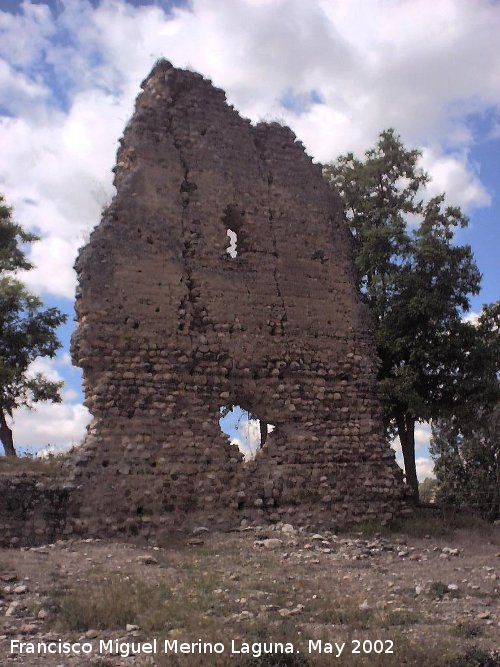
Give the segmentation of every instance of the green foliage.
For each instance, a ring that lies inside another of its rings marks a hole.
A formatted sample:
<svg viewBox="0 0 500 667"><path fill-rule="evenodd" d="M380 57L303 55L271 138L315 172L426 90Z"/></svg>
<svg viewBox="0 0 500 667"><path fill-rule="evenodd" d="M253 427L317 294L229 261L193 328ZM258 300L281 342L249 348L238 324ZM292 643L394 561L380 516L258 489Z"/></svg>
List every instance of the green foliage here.
<svg viewBox="0 0 500 667"><path fill-rule="evenodd" d="M500 518L500 302L484 307L474 328L474 345L467 357L465 371L456 406L447 414L432 422L431 454L435 461L435 469L439 487L438 500L445 505L470 508L477 511L483 518L491 521Z"/></svg>
<svg viewBox="0 0 500 667"><path fill-rule="evenodd" d="M473 647L464 654L455 658L449 663L449 667L499 667L500 663L500 653L496 652L488 653L480 649Z"/></svg>
<svg viewBox="0 0 500 667"><path fill-rule="evenodd" d="M438 486L437 480L433 478L427 477L423 482L419 483L419 494L421 502L426 504L434 502L436 497Z"/></svg>
<svg viewBox="0 0 500 667"><path fill-rule="evenodd" d="M4 204L4 198L0 197L0 435L7 452L13 455L13 448L10 430L6 422L5 415L11 416L14 409L21 406L31 407L34 403L41 401L61 401L59 391L62 383L50 381L39 373L32 377L27 374L29 364L38 357L53 357L60 346L54 330L68 318L56 308L43 309L42 300L29 292L20 280L15 277L16 271L34 268L26 258L23 244L36 241L38 237L25 231L12 221L12 210Z"/></svg>
<svg viewBox="0 0 500 667"><path fill-rule="evenodd" d="M453 630L453 634L458 637L473 638L481 636L483 633L482 627L477 624L470 621L462 621L457 623Z"/></svg>
<svg viewBox="0 0 500 667"><path fill-rule="evenodd" d="M474 508L484 519L491 521L500 518L500 402L490 413L480 411L474 421L461 422L460 418L452 417L434 421L432 427L431 454L435 461L435 470L439 485L438 499L440 503L460 507Z"/></svg>
<svg viewBox="0 0 500 667"><path fill-rule="evenodd" d="M442 599L445 595L450 593L447 585L440 581L436 581L431 584L429 591L430 595L435 598Z"/></svg>
<svg viewBox="0 0 500 667"><path fill-rule="evenodd" d="M445 205L443 194L424 202L422 193L430 177L418 167L419 151L406 149L393 129L382 132L375 147L365 152L365 160L356 159L351 152L325 167L325 177L340 193L347 222L352 234L359 291L368 308L380 360L379 379L388 437L398 432L402 445L407 479L418 498L418 484L415 467L414 436L415 422L435 418L455 404L464 372L463 368L473 337L473 325L462 322L463 313L469 308L469 295L479 293L480 275L469 246L454 244L454 231L467 225L468 221L459 208Z"/></svg>
<svg viewBox="0 0 500 667"><path fill-rule="evenodd" d="M271 654L267 653L259 657L253 657L248 659L243 663L243 667L306 667L311 664L304 655L295 653L281 654Z"/></svg>

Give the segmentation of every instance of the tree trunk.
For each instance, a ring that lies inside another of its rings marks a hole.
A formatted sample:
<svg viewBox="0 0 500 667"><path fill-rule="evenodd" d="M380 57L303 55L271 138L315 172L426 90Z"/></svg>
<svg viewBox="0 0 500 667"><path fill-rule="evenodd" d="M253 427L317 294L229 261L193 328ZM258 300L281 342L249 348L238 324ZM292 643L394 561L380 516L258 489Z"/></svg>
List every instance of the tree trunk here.
<svg viewBox="0 0 500 667"><path fill-rule="evenodd" d="M415 419L407 413L400 413L396 414L396 422L403 455L406 478L406 483L410 486L415 504L419 503L419 493L418 480L416 471L415 450Z"/></svg>
<svg viewBox="0 0 500 667"><path fill-rule="evenodd" d="M264 445L267 439L268 431L268 425L267 421L259 420L260 430L260 447L262 448Z"/></svg>
<svg viewBox="0 0 500 667"><path fill-rule="evenodd" d="M10 457L16 457L17 455L14 448L12 432L7 423L5 417L4 411L0 408L0 439L4 447L5 456Z"/></svg>

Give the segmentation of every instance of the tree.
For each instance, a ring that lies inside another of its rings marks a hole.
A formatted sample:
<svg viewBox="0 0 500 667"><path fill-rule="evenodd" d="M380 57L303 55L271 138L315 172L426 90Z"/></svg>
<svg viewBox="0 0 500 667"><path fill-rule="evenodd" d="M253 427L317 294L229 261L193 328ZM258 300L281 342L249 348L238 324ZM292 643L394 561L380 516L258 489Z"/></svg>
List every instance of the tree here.
<svg viewBox="0 0 500 667"><path fill-rule="evenodd" d="M388 437L398 434L402 448L407 481L418 502L418 483L415 461L415 423L436 417L455 403L471 338L469 325L461 320L469 307L469 295L478 293L481 278L469 246L454 244L454 231L469 222L458 207L444 206L444 195L433 197L426 204L422 195L430 178L418 165L420 151L406 149L393 129L381 133L375 147L365 152L365 160L359 160L350 152L324 168L325 177L339 192L353 240L356 274L361 298L367 304L378 353L381 362L378 376L384 409L384 420Z"/></svg>
<svg viewBox="0 0 500 667"><path fill-rule="evenodd" d="M461 383L459 401L449 413L433 421L430 452L435 462L435 469L439 487L438 499L442 503L459 507L466 506L477 510L485 519L494 520L500 517L500 302L485 306L475 326L475 344L468 355L465 381Z"/></svg>
<svg viewBox="0 0 500 667"><path fill-rule="evenodd" d="M436 478L426 477L419 485L419 492L420 502L423 504L427 504L434 503L436 497L438 484Z"/></svg>
<svg viewBox="0 0 500 667"><path fill-rule="evenodd" d="M438 499L439 503L474 509L484 518L491 521L500 518L500 403L490 412L479 411L474 423L465 423L458 417L447 417L436 420L432 423L431 454L435 461L435 470L438 483Z"/></svg>
<svg viewBox="0 0 500 667"><path fill-rule="evenodd" d="M6 417L12 417L14 409L23 406L31 407L38 401L60 402L61 398L59 393L62 383L51 381L39 373L32 376L29 372L29 364L38 357L53 357L60 346L54 330L68 318L56 308L42 309L42 300L29 292L20 280L15 277L16 271L32 269L33 265L27 260L23 245L37 241L38 237L26 231L12 220L12 211L5 203L4 199L0 194L0 436L6 456L16 456L12 432Z"/></svg>

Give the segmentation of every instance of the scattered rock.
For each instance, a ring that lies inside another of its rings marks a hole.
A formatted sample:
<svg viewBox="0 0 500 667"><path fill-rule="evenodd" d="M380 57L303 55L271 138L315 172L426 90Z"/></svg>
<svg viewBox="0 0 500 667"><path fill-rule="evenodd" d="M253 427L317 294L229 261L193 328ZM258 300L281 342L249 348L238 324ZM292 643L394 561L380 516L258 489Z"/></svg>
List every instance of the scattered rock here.
<svg viewBox="0 0 500 667"><path fill-rule="evenodd" d="M26 585L22 584L15 587L13 591L16 594L24 594L28 592L28 588Z"/></svg>
<svg viewBox="0 0 500 667"><path fill-rule="evenodd" d="M452 556L457 556L460 554L460 550L457 548L444 547L442 550L443 555L444 554L448 554Z"/></svg>
<svg viewBox="0 0 500 667"><path fill-rule="evenodd" d="M20 605L20 603L16 600L12 602L11 603L7 609L5 615L6 617L10 617L14 616L17 609Z"/></svg>
<svg viewBox="0 0 500 667"><path fill-rule="evenodd" d="M38 627L36 624L30 623L24 623L26 624L22 624L19 628L19 633L22 634L34 634L38 631Z"/></svg>
<svg viewBox="0 0 500 667"><path fill-rule="evenodd" d="M141 555L136 558L136 562L137 562L144 565L156 565L158 564L158 560L152 556L150 555Z"/></svg>
<svg viewBox="0 0 500 667"><path fill-rule="evenodd" d="M298 615L303 611L305 605L299 604L295 607L291 609L289 608L282 608L278 609L278 613L281 617L285 618Z"/></svg>
<svg viewBox="0 0 500 667"><path fill-rule="evenodd" d="M263 547L269 550L274 550L280 548L283 544L282 540L275 538L269 538L261 540L256 540L253 545L259 547Z"/></svg>
<svg viewBox="0 0 500 667"><path fill-rule="evenodd" d="M127 624L126 627L126 632L130 632L137 631L140 629L138 625L131 624Z"/></svg>

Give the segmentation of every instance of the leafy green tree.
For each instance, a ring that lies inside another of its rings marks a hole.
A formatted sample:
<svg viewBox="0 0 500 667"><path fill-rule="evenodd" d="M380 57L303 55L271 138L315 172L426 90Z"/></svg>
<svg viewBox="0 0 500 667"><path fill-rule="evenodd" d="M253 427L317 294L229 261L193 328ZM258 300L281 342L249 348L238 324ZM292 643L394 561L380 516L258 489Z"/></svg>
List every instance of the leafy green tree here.
<svg viewBox="0 0 500 667"><path fill-rule="evenodd" d="M491 521L500 518L500 402L491 412L479 411L474 423L465 423L458 417L441 418L432 422L431 454L435 461L435 470L439 488L438 499L439 503L474 509L484 518Z"/></svg>
<svg viewBox="0 0 500 667"><path fill-rule="evenodd" d="M437 494L438 487L438 483L436 479L430 477L426 477L423 481L419 483L419 492L420 502L428 504L434 502Z"/></svg>
<svg viewBox="0 0 500 667"><path fill-rule="evenodd" d="M449 413L432 422L431 454L435 462L435 469L439 486L438 501L460 507L464 506L475 509L486 519L494 520L500 517L500 320L500 301L484 307L474 330L474 344L467 356L464 380L460 385L460 393L456 404Z"/></svg>
<svg viewBox="0 0 500 667"><path fill-rule="evenodd" d="M43 309L41 300L29 292L23 284L15 275L18 270L29 270L33 267L26 257L23 245L38 240L36 236L25 231L12 220L12 211L5 203L4 199L0 194L0 436L6 456L16 456L12 432L7 420L16 408L23 406L32 407L37 401L49 401L60 402L61 398L59 392L62 383L50 381L40 373L32 376L28 373L29 364L38 357L53 357L60 346L54 330L68 318L56 308Z"/></svg>
<svg viewBox="0 0 500 667"><path fill-rule="evenodd" d="M478 293L481 277L469 246L454 244L455 229L467 226L468 220L458 207L445 206L443 194L425 202L423 194L430 177L418 165L420 151L406 149L393 129L381 133L375 147L365 152L365 160L358 159L350 152L324 168L325 177L339 192L344 207L345 217L353 237L355 262L359 291L368 308L380 361L379 380L388 438L398 434L401 443L407 480L418 502L418 483L415 461L415 423L436 417L455 403L472 337L469 324L462 322L464 312L469 309L469 296Z"/></svg>

